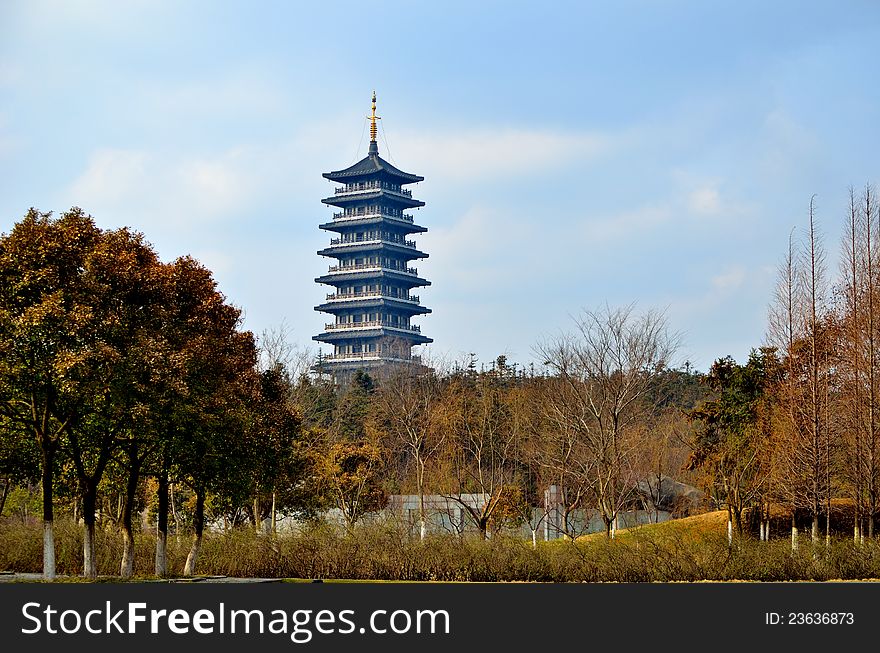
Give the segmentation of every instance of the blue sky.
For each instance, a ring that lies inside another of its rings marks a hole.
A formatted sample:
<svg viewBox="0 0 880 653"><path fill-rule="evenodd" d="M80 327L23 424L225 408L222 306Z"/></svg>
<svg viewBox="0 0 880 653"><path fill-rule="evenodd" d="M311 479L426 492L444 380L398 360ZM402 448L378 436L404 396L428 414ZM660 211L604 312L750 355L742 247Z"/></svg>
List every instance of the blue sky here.
<svg viewBox="0 0 880 653"><path fill-rule="evenodd" d="M763 339L776 268L792 227L802 225L813 193L829 251L836 253L849 186L880 181L880 86L876 83L880 6L877 2L639 2L594 3L444 2L42 2L0 2L0 230L7 231L31 206L59 212L78 204L106 227L128 225L144 232L166 261L189 252L213 269L224 294L245 312L245 326L258 333L286 322L297 345L308 348L327 317L311 310L327 291L312 281L331 262L315 255L330 236L316 227L331 215L319 200L333 190L320 173L347 166L366 154L365 118L373 88L379 95L380 153L401 168L427 178L413 190L428 205L415 215L429 230L418 242L432 256L418 267L434 284L418 293L434 313L419 320L436 357L457 358L471 351L487 362L500 353L527 363L537 340L571 327L571 315L604 304L665 308L672 328L683 333L680 357L703 369L725 353L741 359Z"/></svg>

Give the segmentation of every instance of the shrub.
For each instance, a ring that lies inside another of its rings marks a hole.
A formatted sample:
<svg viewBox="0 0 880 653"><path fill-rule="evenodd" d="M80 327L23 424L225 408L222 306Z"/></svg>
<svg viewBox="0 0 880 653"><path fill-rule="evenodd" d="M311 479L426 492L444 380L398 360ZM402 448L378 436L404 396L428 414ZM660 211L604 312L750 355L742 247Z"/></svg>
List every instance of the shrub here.
<svg viewBox="0 0 880 653"><path fill-rule="evenodd" d="M367 580L449 581L632 582L726 580L777 581L880 578L880 543L874 541L860 546L847 539L835 540L830 548L803 544L798 552L792 553L787 539L768 542L744 539L729 547L725 534L669 529L660 532L637 529L616 540L561 541L541 543L535 548L521 539L501 535L486 539L433 534L423 541L394 524L362 524L352 532L324 524L272 538L243 529L206 534L199 560L200 574L249 577L315 578ZM0 524L0 569L39 573L42 566L42 536L40 523L8 520ZM82 544L81 529L69 521L56 521L56 554L58 574L77 575L81 573ZM121 536L113 529L97 530L98 574L117 576L122 547ZM152 576L155 536L138 533L136 540L135 576ZM189 537L168 537L169 568L175 573L181 573L189 546Z"/></svg>

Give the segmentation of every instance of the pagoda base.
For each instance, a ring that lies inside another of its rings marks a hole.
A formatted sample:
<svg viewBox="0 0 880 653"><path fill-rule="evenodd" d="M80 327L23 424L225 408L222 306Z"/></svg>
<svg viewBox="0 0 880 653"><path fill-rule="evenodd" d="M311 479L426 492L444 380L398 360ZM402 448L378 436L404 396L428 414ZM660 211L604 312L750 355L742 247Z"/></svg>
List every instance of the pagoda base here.
<svg viewBox="0 0 880 653"><path fill-rule="evenodd" d="M359 370L365 372L378 381L401 373L420 374L428 369L422 362L421 357L413 356L409 359L380 356L365 357L337 355L320 358L312 369L319 377L328 375L336 385L344 387L350 384L352 376Z"/></svg>

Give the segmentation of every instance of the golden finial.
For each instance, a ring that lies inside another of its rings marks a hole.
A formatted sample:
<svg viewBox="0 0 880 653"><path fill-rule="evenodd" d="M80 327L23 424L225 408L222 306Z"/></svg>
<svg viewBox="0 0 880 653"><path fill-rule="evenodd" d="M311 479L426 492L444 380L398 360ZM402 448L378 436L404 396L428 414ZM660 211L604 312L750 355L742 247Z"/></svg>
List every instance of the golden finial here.
<svg viewBox="0 0 880 653"><path fill-rule="evenodd" d="M370 116L367 117L371 120L370 132L371 142L376 142L377 134L377 125L376 121L381 118L376 115L376 93L374 89L372 96L372 111Z"/></svg>

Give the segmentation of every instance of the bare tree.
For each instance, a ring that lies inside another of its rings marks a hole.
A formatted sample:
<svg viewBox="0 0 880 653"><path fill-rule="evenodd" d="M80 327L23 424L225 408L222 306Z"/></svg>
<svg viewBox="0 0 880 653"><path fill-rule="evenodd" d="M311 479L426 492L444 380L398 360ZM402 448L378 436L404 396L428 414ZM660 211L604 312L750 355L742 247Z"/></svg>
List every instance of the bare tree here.
<svg viewBox="0 0 880 653"><path fill-rule="evenodd" d="M476 375L454 376L446 385L444 394L443 425L448 434L441 463L443 468L438 481L443 487L443 495L460 506L477 527L484 538L497 509L502 506L511 485L516 484L521 471L518 466L519 453L525 434L524 424L517 418L521 413L511 408L512 393L496 374L487 372ZM481 499L475 502L464 494L477 494Z"/></svg>
<svg viewBox="0 0 880 653"><path fill-rule="evenodd" d="M636 487L634 456L638 447L637 426L646 409L644 400L660 372L668 365L677 345L677 336L669 333L665 314L651 310L638 316L631 305L623 308L588 311L575 320L576 330L539 346L538 351L551 371L562 383L559 412L588 449L593 462L593 496L603 520L607 537L613 537L620 511L631 499Z"/></svg>
<svg viewBox="0 0 880 653"><path fill-rule="evenodd" d="M576 404L576 398L571 395L569 386L563 379L551 378L541 384L537 410L543 419L537 424L537 431L528 452L531 460L537 463L539 480L544 488L556 487L552 495L553 506L546 500L543 505L548 518L551 513L555 516L551 525L568 538L573 538L580 533L572 518L576 511L583 509L594 492L596 457L593 450L572 419L572 404Z"/></svg>
<svg viewBox="0 0 880 653"><path fill-rule="evenodd" d="M819 536L819 518L823 501L831 490L827 486L828 447L823 445L828 425L824 417L825 400L828 377L827 351L823 339L826 335L822 322L825 317L827 297L827 290L825 282L825 257L816 223L814 197L810 199L809 214L809 224L805 244L805 310L802 316L806 338L805 365L807 389L805 396L806 402L801 405L805 413L804 425L806 431L800 452L804 456L809 475L808 502L812 517L811 539L816 544Z"/></svg>
<svg viewBox="0 0 880 653"><path fill-rule="evenodd" d="M400 366L385 379L374 396L374 406L373 417L377 427L386 434L395 447L402 447L414 469L419 511L419 530L421 539L425 538L427 530L427 518L424 498L426 475L429 465L437 455L444 443L445 430L437 428L440 399L440 383L433 370L420 370L407 366Z"/></svg>
<svg viewBox="0 0 880 653"><path fill-rule="evenodd" d="M843 422L846 464L843 472L853 498L853 537L856 542L861 542L861 524L864 511L864 445L871 428L871 376L870 363L872 356L871 338L865 331L872 321L871 313L872 301L865 291L865 284L873 284L867 277L873 266L869 259L872 243L870 224L865 225L859 201L851 186L848 217L842 242L843 253L841 266L844 301L842 320L845 331L840 339L842 352L838 373L840 379L839 398L839 420Z"/></svg>
<svg viewBox="0 0 880 653"><path fill-rule="evenodd" d="M802 281L795 253L794 230L790 233L787 253L779 267L775 298L769 317L768 341L783 357L785 374L778 387L783 409L784 423L778 425L776 453L778 474L774 476L776 492L780 499L789 505L791 513L791 544L793 552L798 546L798 534L796 511L800 504L804 475L799 464L797 433L800 384L795 364L795 342L801 338L800 323L797 316L801 313L803 294L801 290Z"/></svg>
<svg viewBox="0 0 880 653"><path fill-rule="evenodd" d="M880 221L880 213L875 204L874 193L871 185L866 185L862 200L861 216L864 242L863 259L865 286L865 335L864 340L867 358L865 367L867 371L867 404L866 435L864 445L858 453L862 469L860 475L864 477L866 506L867 536L873 539L880 495L880 433L876 423L877 379L877 319L875 314L876 302L876 277L879 267L875 259L877 255L875 245L875 223Z"/></svg>

